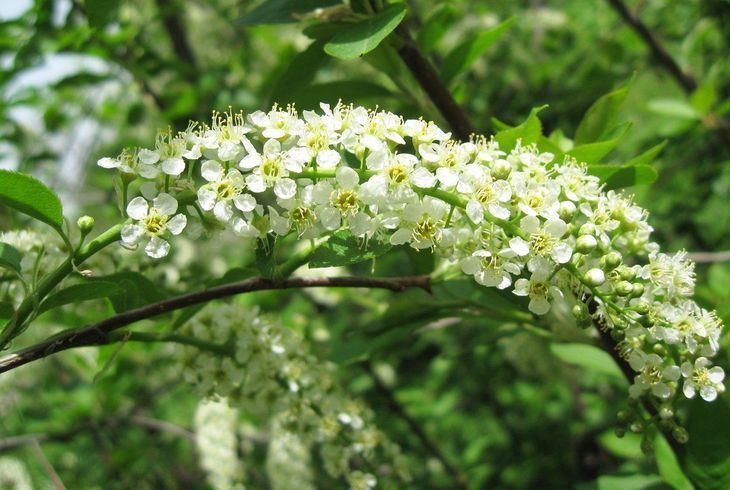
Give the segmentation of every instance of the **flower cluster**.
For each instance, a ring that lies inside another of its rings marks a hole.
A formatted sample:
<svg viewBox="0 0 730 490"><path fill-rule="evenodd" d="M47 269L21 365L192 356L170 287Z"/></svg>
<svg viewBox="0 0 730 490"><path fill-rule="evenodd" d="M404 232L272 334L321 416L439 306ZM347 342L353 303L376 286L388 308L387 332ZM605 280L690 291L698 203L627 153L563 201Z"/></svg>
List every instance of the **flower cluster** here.
<svg viewBox="0 0 730 490"><path fill-rule="evenodd" d="M241 481L243 474L243 469L237 455L238 445L236 437L236 430L238 415L237 411L229 407L225 400L202 400L199 404L194 417L195 439L200 458L201 467L206 471L210 486L215 490L244 490Z"/></svg>
<svg viewBox="0 0 730 490"><path fill-rule="evenodd" d="M224 397L230 406L273 426L272 432L288 432L305 448L318 447L326 472L335 477L344 477L353 489L368 488L364 483L377 481L377 475L350 470L354 461L376 463L379 468L387 467L389 475L398 474L404 466L398 447L389 441L372 423L373 414L367 407L347 397L335 380L334 367L317 359L308 353L302 339L286 328L265 321L255 312L233 305L218 305L196 315L183 329L184 333L204 344L182 347L180 361L185 379L194 384L201 397ZM208 351L200 350L201 346L213 346Z"/></svg>
<svg viewBox="0 0 730 490"><path fill-rule="evenodd" d="M580 325L598 325L618 342L621 354L637 373L630 396L646 398L657 407L670 405L678 393L711 401L723 390L723 371L708 360L717 352L721 323L715 314L699 307L691 298L694 287L694 269L682 253L672 256L661 253L650 237L652 230L645 211L623 194L604 189L599 179L589 174L585 165L568 158L561 162L532 145L503 149L493 140L477 137L468 142L457 142L431 122L404 119L392 113L372 111L359 107L321 104L321 112L304 111L301 116L292 108L215 117L211 126L192 127L176 136L164 132L153 149L126 151L111 164L108 158L98 162L153 183L169 206L143 206L137 197L129 205L130 226L124 240L128 243L148 235L147 254L157 258L168 252L162 241L181 231L186 222L180 214L166 221L175 211L173 197L185 202L188 221L199 220L211 232L228 229L253 246L269 235L317 238L344 229L365 242L374 236L388 239L391 244L431 250L486 287L508 289L524 299L534 315L547 315L556 303L568 304Z"/></svg>
<svg viewBox="0 0 730 490"><path fill-rule="evenodd" d="M266 468L270 486L274 490L315 490L314 475L311 466L311 460L309 450L299 436L287 430L274 420L270 433L271 434L266 457Z"/></svg>

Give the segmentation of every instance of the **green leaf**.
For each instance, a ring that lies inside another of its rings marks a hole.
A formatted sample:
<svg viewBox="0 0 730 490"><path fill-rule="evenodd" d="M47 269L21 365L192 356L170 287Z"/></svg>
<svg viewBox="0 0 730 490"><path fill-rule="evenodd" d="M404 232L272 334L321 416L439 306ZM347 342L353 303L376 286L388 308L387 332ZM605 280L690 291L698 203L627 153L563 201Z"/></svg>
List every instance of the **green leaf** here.
<svg viewBox="0 0 730 490"><path fill-rule="evenodd" d="M117 287L115 291L111 292L108 296L116 313L120 313L164 300L165 296L150 280L140 273L131 271L124 271L92 279L93 282L112 283Z"/></svg>
<svg viewBox="0 0 730 490"><path fill-rule="evenodd" d="M567 154L580 162L590 163L597 163L621 142L631 124L626 122L618 131L618 135L612 138L593 143L589 143L577 146L568 151Z"/></svg>
<svg viewBox="0 0 730 490"><path fill-rule="evenodd" d="M606 190L623 188L638 185L647 185L653 183L656 179L658 175L656 170L651 166L643 164L639 165L617 164L600 164L598 165L588 165L587 170L589 174L599 177L600 180L606 184Z"/></svg>
<svg viewBox="0 0 730 490"><path fill-rule="evenodd" d="M605 449L617 457L625 459L640 459L644 458L644 454L641 448L641 436L637 434L629 432L620 437L615 434L614 430L610 429L602 433L598 438L599 444Z"/></svg>
<svg viewBox="0 0 730 490"><path fill-rule="evenodd" d="M13 317L15 312L13 304L9 302L0 302L0 321L6 321Z"/></svg>
<svg viewBox="0 0 730 490"><path fill-rule="evenodd" d="M426 53L433 51L437 45L458 18L458 13L456 8L452 4L445 3L436 7L420 29L418 31L417 41L422 50Z"/></svg>
<svg viewBox="0 0 730 490"><path fill-rule="evenodd" d="M516 145L518 140L522 140L522 145L528 145L537 142L542 135L542 123L536 115L542 110L548 106L544 105L532 109L527 119L518 126L500 131L493 137L499 144L500 149L507 152L511 151Z"/></svg>
<svg viewBox="0 0 730 490"><path fill-rule="evenodd" d="M84 5L84 9L89 22L94 27L99 28L103 27L112 20L112 18L116 15L121 3L120 0L85 0Z"/></svg>
<svg viewBox="0 0 730 490"><path fill-rule="evenodd" d="M730 454L727 450L730 446L730 399L727 392L713 402L708 403L698 397L692 401L687 419L686 428L690 435L689 440L685 447L684 466L687 475L699 489L723 489L730 488Z"/></svg>
<svg viewBox="0 0 730 490"><path fill-rule="evenodd" d="M303 15L311 12L319 8L324 8L342 4L342 0L265 0L238 19L237 23L242 26L251 26L265 24L275 24L296 22L300 20Z"/></svg>
<svg viewBox="0 0 730 490"><path fill-rule="evenodd" d="M680 99L656 99L651 101L647 104L647 108L652 112L659 115L678 119L697 120L701 118L701 116L687 101Z"/></svg>
<svg viewBox="0 0 730 490"><path fill-rule="evenodd" d="M63 236L63 218L61 202L56 194L38 180L28 175L13 171L5 170L0 170L0 203L4 204L34 218L50 225Z"/></svg>
<svg viewBox="0 0 730 490"><path fill-rule="evenodd" d="M587 370L606 375L619 379L625 380L623 373L609 354L597 347L592 345L579 343L552 343L550 347L551 352L559 359L569 364L583 368Z"/></svg>
<svg viewBox="0 0 730 490"><path fill-rule="evenodd" d="M406 6L402 3L389 6L375 16L355 24L343 27L330 41L326 43L324 49L326 53L334 57L347 60L356 58L375 49L403 20L407 12Z"/></svg>
<svg viewBox="0 0 730 490"><path fill-rule="evenodd" d="M39 308L39 314L57 307L73 303L78 303L91 300L110 297L117 295L124 294L124 291L120 291L120 286L114 283L101 280L94 280L93 282L89 282L72 285L57 292L51 295L45 300L41 304Z"/></svg>
<svg viewBox="0 0 730 490"><path fill-rule="evenodd" d="M392 247L387 239L373 237L364 244L362 240L354 236L347 230L335 232L329 240L314 251L309 262L309 268L316 268L342 266L349 265L373 259L384 254L389 251Z"/></svg>
<svg viewBox="0 0 730 490"><path fill-rule="evenodd" d="M711 112L717 101L717 91L713 82L707 81L699 86L691 95L689 100L690 104L700 115L704 116Z"/></svg>
<svg viewBox="0 0 730 490"><path fill-rule="evenodd" d="M612 475L602 476L593 482L577 485L575 490L661 490L665 489L660 478L655 475L631 474L629 475Z"/></svg>
<svg viewBox="0 0 730 490"><path fill-rule="evenodd" d="M627 86L604 95L591 105L583 117L577 128L574 139L576 145L581 145L594 142L599 141L604 134L613 127L617 115L628 93L629 87Z"/></svg>
<svg viewBox="0 0 730 490"><path fill-rule="evenodd" d="M669 140L665 140L658 144L634 158L625 163L628 165L637 165L648 164L652 163L657 156L664 148Z"/></svg>
<svg viewBox="0 0 730 490"><path fill-rule="evenodd" d="M684 474L671 447L661 433L658 433L654 439L655 455L659 473L663 481L676 490L693 490L694 487Z"/></svg>
<svg viewBox="0 0 730 490"><path fill-rule="evenodd" d="M276 266L275 252L276 240L273 235L269 234L263 239L257 241L257 247L255 251L255 265L262 277L269 278L273 277Z"/></svg>
<svg viewBox="0 0 730 490"><path fill-rule="evenodd" d="M299 91L292 91L292 81L296 80L296 85L301 87L306 91L305 87L309 85L315 77L318 70L325 65L330 58L323 52L323 48L326 41L322 40L317 40L312 43L303 51L294 56L290 61L286 69L279 77L272 92L271 102L277 102L283 104L292 101L292 94Z"/></svg>
<svg viewBox="0 0 730 490"><path fill-rule="evenodd" d="M486 50L499 40L515 21L514 16L510 18L490 29L477 34L462 43L452 50L445 58L440 71L440 75L445 84L449 85L458 75L467 71L479 57L483 55Z"/></svg>
<svg viewBox="0 0 730 490"><path fill-rule="evenodd" d="M20 275L21 269L21 263L22 257L20 252L9 244L0 241L0 266L16 273Z"/></svg>

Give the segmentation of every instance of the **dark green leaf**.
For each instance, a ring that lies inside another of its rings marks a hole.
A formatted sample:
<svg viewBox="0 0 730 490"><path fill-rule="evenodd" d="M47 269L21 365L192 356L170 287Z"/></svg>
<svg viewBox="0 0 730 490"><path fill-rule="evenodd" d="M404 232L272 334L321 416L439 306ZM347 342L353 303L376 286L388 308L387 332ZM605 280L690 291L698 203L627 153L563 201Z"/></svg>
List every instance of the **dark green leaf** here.
<svg viewBox="0 0 730 490"><path fill-rule="evenodd" d="M311 12L319 8L324 8L342 4L342 0L265 0L238 19L237 23L242 26L250 26L264 24L275 24L295 22L299 21L303 15Z"/></svg>
<svg viewBox="0 0 730 490"><path fill-rule="evenodd" d="M562 361L575 366L591 371L613 377L618 379L625 380L622 372L610 355L597 347L592 345L579 343L552 343L550 347L551 352Z"/></svg>
<svg viewBox="0 0 730 490"><path fill-rule="evenodd" d="M690 435L689 440L685 447L684 468L688 477L701 489L723 489L730 488L730 454L727 450L730 446L730 400L727 392L712 403L708 403L698 397L691 402L686 428Z"/></svg>
<svg viewBox="0 0 730 490"><path fill-rule="evenodd" d="M449 85L451 81L460 74L466 72L477 59L484 54L486 50L499 40L514 22L515 18L511 17L498 25L488 30L479 33L462 43L452 50L445 58L440 73L441 77L445 84Z"/></svg>
<svg viewBox="0 0 730 490"><path fill-rule="evenodd" d="M0 321L6 321L12 318L15 312L13 304L9 302L0 302Z"/></svg>
<svg viewBox="0 0 730 490"><path fill-rule="evenodd" d="M648 165L631 165L611 164L609 165L603 164L597 165L588 165L588 173L597 177L606 184L606 190L623 188L638 185L646 185L655 181L658 175L655 169Z"/></svg>
<svg viewBox="0 0 730 490"><path fill-rule="evenodd" d="M120 313L164 300L165 296L150 280L140 273L131 271L124 271L94 279L91 281L98 282L110 283L116 286L116 290L111 292L108 296L116 313Z"/></svg>
<svg viewBox="0 0 730 490"><path fill-rule="evenodd" d="M0 267L5 268L20 274L22 257L20 252L9 244L0 241Z"/></svg>
<svg viewBox="0 0 730 490"><path fill-rule="evenodd" d="M603 135L613 127L617 115L628 93L629 86L627 86L604 95L591 105L583 117L576 131L574 140L576 145L580 145L599 141Z"/></svg>
<svg viewBox="0 0 730 490"><path fill-rule="evenodd" d="M268 234L265 239L262 239L257 242L257 247L255 252L256 266L262 277L269 278L273 277L276 266L276 262L274 253L276 242L274 235Z"/></svg>
<svg viewBox="0 0 730 490"><path fill-rule="evenodd" d="M527 119L518 126L500 131L493 137L499 144L500 149L507 152L511 151L516 145L518 140L521 140L523 146L529 145L538 141L542 135L542 125L540 120L537 115L542 110L548 106L544 105L532 109Z"/></svg>
<svg viewBox="0 0 730 490"><path fill-rule="evenodd" d="M62 207L58 196L40 181L28 175L13 171L5 170L0 170L0 202L23 213L48 224L58 231L61 235L65 236L62 229L63 223Z"/></svg>
<svg viewBox="0 0 730 490"><path fill-rule="evenodd" d="M443 37L451 26L458 18L458 13L456 8L449 4L442 4L436 7L424 24L419 30L417 39L419 45L424 52L428 53L432 51Z"/></svg>
<svg viewBox="0 0 730 490"><path fill-rule="evenodd" d="M671 447L661 433L658 433L654 440L655 455L659 473L663 481L676 490L693 490L694 488L683 472Z"/></svg>
<svg viewBox="0 0 730 490"><path fill-rule="evenodd" d="M85 0L84 7L89 23L94 27L99 28L104 27L116 14L121 4L120 0Z"/></svg>
<svg viewBox="0 0 730 490"><path fill-rule="evenodd" d="M64 305L119 295L124 293L118 284L101 280L95 280L91 282L75 284L59 291L51 295L43 301L39 308L39 314L58 307Z"/></svg>
<svg viewBox="0 0 730 490"><path fill-rule="evenodd" d="M310 259L309 267L313 268L343 266L357 263L373 259L387 252L392 248L388 240L374 237L369 240L365 243L360 239L354 236L347 230L335 232L329 240L314 251Z"/></svg>
<svg viewBox="0 0 730 490"><path fill-rule="evenodd" d="M404 4L395 4L388 7L373 17L352 25L344 26L324 47L325 52L334 57L347 60L356 58L375 49L401 22L406 15L407 9Z"/></svg>
<svg viewBox="0 0 730 490"><path fill-rule="evenodd" d="M325 65L330 58L323 51L325 40L317 40L311 44L303 51L299 53L291 59L286 69L279 77L272 92L271 101L282 104L293 101L292 96L293 92L292 81L296 79L296 85L301 86L306 94L306 88L314 79L318 70Z"/></svg>

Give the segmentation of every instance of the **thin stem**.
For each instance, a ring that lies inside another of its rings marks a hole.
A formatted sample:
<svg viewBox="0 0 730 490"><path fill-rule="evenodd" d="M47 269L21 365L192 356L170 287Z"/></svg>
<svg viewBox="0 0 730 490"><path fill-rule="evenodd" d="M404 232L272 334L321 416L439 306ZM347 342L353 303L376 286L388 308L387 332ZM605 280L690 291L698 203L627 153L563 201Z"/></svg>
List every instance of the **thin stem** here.
<svg viewBox="0 0 730 490"><path fill-rule="evenodd" d="M35 303L40 301L44 298L64 279L73 271L74 267L78 265L107 246L119 240L122 226L118 224L105 231L79 250L73 257L69 257L50 274L41 281L33 292L24 299L13 317L5 326L0 336L0 349L5 348L9 342L19 334L26 321L33 313Z"/></svg>
<svg viewBox="0 0 730 490"><path fill-rule="evenodd" d="M294 278L279 280L258 277L179 296L122 313L95 324L62 332L44 341L0 359L0 373L5 372L34 361L68 349L84 346L105 344L115 340L109 337L112 332L136 322L190 306L249 292L268 290L277 290L324 287L365 288L385 289L396 292L401 292L409 288L420 288L430 292L430 276L407 276L405 277L377 278L343 277L321 278ZM154 337L147 337L152 342Z"/></svg>

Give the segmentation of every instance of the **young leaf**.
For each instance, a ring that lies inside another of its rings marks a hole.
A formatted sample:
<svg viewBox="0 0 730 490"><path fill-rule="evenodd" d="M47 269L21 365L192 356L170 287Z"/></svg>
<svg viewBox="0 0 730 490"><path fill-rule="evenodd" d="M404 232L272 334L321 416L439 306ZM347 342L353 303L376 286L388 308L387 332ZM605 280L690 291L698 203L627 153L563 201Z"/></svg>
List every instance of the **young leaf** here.
<svg viewBox="0 0 730 490"><path fill-rule="evenodd" d="M329 240L314 251L309 262L309 268L315 268L341 266L349 265L373 259L388 252L391 248L389 241L384 239L374 237L368 240L367 244L363 245L362 240L354 236L347 230L335 232Z"/></svg>
<svg viewBox="0 0 730 490"><path fill-rule="evenodd" d="M48 224L58 231L61 235L65 236L62 229L63 223L63 218L61 202L56 194L38 180L28 175L13 171L5 170L0 170L0 202L23 213Z"/></svg>
<svg viewBox="0 0 730 490"><path fill-rule="evenodd" d="M647 104L647 108L652 112L659 115L677 119L696 120L700 119L701 115L695 110L696 109L684 100L678 99L654 99Z"/></svg>
<svg viewBox="0 0 730 490"><path fill-rule="evenodd" d="M694 490L692 483L687 478L683 472L674 452L662 434L658 433L654 439L655 455L659 473L665 483L672 487L675 490Z"/></svg>
<svg viewBox="0 0 730 490"><path fill-rule="evenodd" d="M334 57L347 60L356 58L375 49L401 22L405 17L407 9L403 3L391 5L373 17L352 25L344 26L324 47L325 52Z"/></svg>
<svg viewBox="0 0 730 490"><path fill-rule="evenodd" d="M568 151L567 154L571 156L580 162L590 163L599 163L601 159L616 147L621 142L631 123L626 123L619 129L616 137L593 143L589 143L577 146Z"/></svg>
<svg viewBox="0 0 730 490"><path fill-rule="evenodd" d="M41 304L39 308L39 314L64 305L102 298L110 297L116 295L125 294L125 292L120 290L120 286L114 283L100 280L95 280L91 282L75 284L59 291L46 298Z"/></svg>
<svg viewBox="0 0 730 490"><path fill-rule="evenodd" d="M519 125L513 128L503 130L497 133L494 138L499 144L501 150L509 152L516 146L518 140L521 140L523 145L528 145L537 142L542 135L542 123L536 115L548 105L544 105L532 109L527 119Z"/></svg>
<svg viewBox="0 0 730 490"><path fill-rule="evenodd" d="M588 173L597 177L606 184L606 189L608 190L628 187L636 185L646 185L655 181L658 175L656 171L653 167L644 164L636 165L621 164L615 165L600 164L598 165L588 165Z"/></svg>
<svg viewBox="0 0 730 490"><path fill-rule="evenodd" d="M501 38L504 33L508 30L515 21L514 16L510 18L490 29L479 33L462 43L452 50L445 58L440 73L442 79L447 85L460 74L466 72L477 59L484 54L485 51Z"/></svg>
<svg viewBox="0 0 730 490"><path fill-rule="evenodd" d="M550 347L551 352L562 361L594 372L606 375L623 380L625 379L621 371L609 354L598 348L592 345L579 343L552 343Z"/></svg>
<svg viewBox="0 0 730 490"><path fill-rule="evenodd" d="M699 86L690 96L690 105L701 115L707 115L713 108L717 102L717 90L714 84L710 81L708 81Z"/></svg>
<svg viewBox="0 0 730 490"><path fill-rule="evenodd" d="M20 252L9 244L0 241L0 267L7 269L20 274L21 270L21 263L22 257Z"/></svg>
<svg viewBox="0 0 730 490"><path fill-rule="evenodd" d="M604 95L591 105L583 117L577 128L574 139L576 145L580 145L599 141L602 135L612 128L617 115L628 93L629 86L626 86Z"/></svg>
<svg viewBox="0 0 730 490"><path fill-rule="evenodd" d="M275 253L276 240L273 235L269 234L265 238L258 241L255 253L255 265L262 277L270 278L273 277L276 266Z"/></svg>
<svg viewBox="0 0 730 490"><path fill-rule="evenodd" d="M238 19L237 23L242 26L251 26L265 24L272 24L289 23L298 21L302 15L306 14L320 8L330 7L335 5L342 4L342 0L264 0L252 10L248 12Z"/></svg>
<svg viewBox="0 0 730 490"><path fill-rule="evenodd" d="M649 164L653 162L656 157L664 148L669 140L665 140L651 148L643 153L626 162L626 165L636 165Z"/></svg>

